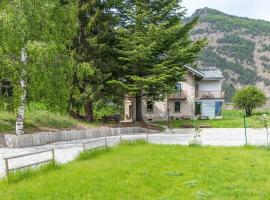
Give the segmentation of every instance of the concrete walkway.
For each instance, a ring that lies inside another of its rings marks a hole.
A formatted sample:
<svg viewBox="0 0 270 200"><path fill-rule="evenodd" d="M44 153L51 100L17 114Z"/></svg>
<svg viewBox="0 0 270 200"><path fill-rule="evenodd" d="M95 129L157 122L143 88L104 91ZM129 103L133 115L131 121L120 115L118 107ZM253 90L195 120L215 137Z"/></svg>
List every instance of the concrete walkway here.
<svg viewBox="0 0 270 200"><path fill-rule="evenodd" d="M83 149L82 143L95 140L96 139L85 139L83 140L69 141L65 142L61 142L40 146L28 148L16 148L12 149L6 148L0 148L0 177L3 177L5 174L5 170L3 158L32 152L55 148L55 155L57 162L62 163L66 163L75 159L76 157ZM202 145L225 146L241 146L245 144L245 138L244 129L204 129L201 134ZM192 140L194 131L191 129L174 129L168 132L171 133L149 134L149 142L156 144L169 144L188 145L191 140ZM247 129L248 144L253 145L266 145L266 131L263 129ZM16 159L10 161L10 167L14 167L31 163L47 159L51 157L51 153L49 152L47 153L39 154L28 157ZM120 136L112 136L107 139L109 146L114 146L120 142ZM146 134L138 134L134 135L122 135L123 139L128 139L146 138ZM96 145L99 143L95 143Z"/></svg>

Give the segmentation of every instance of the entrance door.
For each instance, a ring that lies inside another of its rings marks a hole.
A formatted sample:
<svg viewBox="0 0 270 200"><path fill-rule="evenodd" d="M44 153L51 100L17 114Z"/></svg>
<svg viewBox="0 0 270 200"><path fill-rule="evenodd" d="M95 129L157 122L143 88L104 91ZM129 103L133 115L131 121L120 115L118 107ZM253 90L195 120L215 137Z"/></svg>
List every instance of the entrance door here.
<svg viewBox="0 0 270 200"><path fill-rule="evenodd" d="M215 114L216 118L217 116L221 116L222 114L222 102L215 102Z"/></svg>
<svg viewBox="0 0 270 200"><path fill-rule="evenodd" d="M202 113L202 103L200 102L195 102L195 116L203 114Z"/></svg>

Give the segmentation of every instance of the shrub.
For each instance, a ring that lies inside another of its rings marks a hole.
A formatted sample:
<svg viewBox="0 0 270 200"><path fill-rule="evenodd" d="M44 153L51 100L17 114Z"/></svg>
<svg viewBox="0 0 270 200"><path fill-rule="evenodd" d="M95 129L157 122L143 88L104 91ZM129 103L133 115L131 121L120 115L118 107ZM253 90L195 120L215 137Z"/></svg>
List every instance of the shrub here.
<svg viewBox="0 0 270 200"><path fill-rule="evenodd" d="M233 101L236 107L245 110L247 116L251 116L253 109L266 103L266 96L263 91L262 91L254 86L247 86L242 89L237 91L234 96L233 99Z"/></svg>

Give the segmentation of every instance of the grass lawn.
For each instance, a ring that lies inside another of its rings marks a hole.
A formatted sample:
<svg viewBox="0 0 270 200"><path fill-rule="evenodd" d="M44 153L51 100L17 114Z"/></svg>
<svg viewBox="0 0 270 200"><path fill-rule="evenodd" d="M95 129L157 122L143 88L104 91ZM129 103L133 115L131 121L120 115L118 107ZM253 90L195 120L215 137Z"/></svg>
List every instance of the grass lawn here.
<svg viewBox="0 0 270 200"><path fill-rule="evenodd" d="M200 120L199 120L198 124L203 125L209 125L213 128L242 128L244 127L243 118L243 112L238 110L226 111L227 110L223 111L223 119ZM258 123L257 117L263 114L266 114L270 116L270 112L255 112L252 116L247 118L247 126L251 128L258 128L262 127L262 125ZM193 124L192 120L172 120L170 125L174 128L179 128L183 125L191 125ZM153 122L162 125L167 125L167 121L160 121L156 122ZM268 124L270 124L270 117L269 120Z"/></svg>
<svg viewBox="0 0 270 200"><path fill-rule="evenodd" d="M99 200L133 200L142 199L146 200L151 199L178 199L183 200L193 199L197 200L210 199L228 200L233 199L250 199L254 200L259 199L270 199L270 151L259 147L235 147L231 148L221 147L198 147L139 144L125 144L106 151L98 151L81 155L80 159L54 169L46 167L38 171L12 175L9 183L7 180L0 181L0 197L4 200L17 199L21 200L26 199L60 199L87 200L92 199Z"/></svg>

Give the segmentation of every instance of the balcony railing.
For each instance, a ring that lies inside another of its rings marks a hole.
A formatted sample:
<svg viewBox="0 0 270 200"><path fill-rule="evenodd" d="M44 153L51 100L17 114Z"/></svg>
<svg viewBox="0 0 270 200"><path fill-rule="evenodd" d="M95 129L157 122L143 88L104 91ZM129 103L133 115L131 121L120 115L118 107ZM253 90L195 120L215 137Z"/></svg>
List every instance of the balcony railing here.
<svg viewBox="0 0 270 200"><path fill-rule="evenodd" d="M186 91L179 91L168 95L168 98L171 100L185 100L187 98L187 94Z"/></svg>
<svg viewBox="0 0 270 200"><path fill-rule="evenodd" d="M195 92L195 95L196 99L224 99L225 93L221 91L198 91L200 92Z"/></svg>

